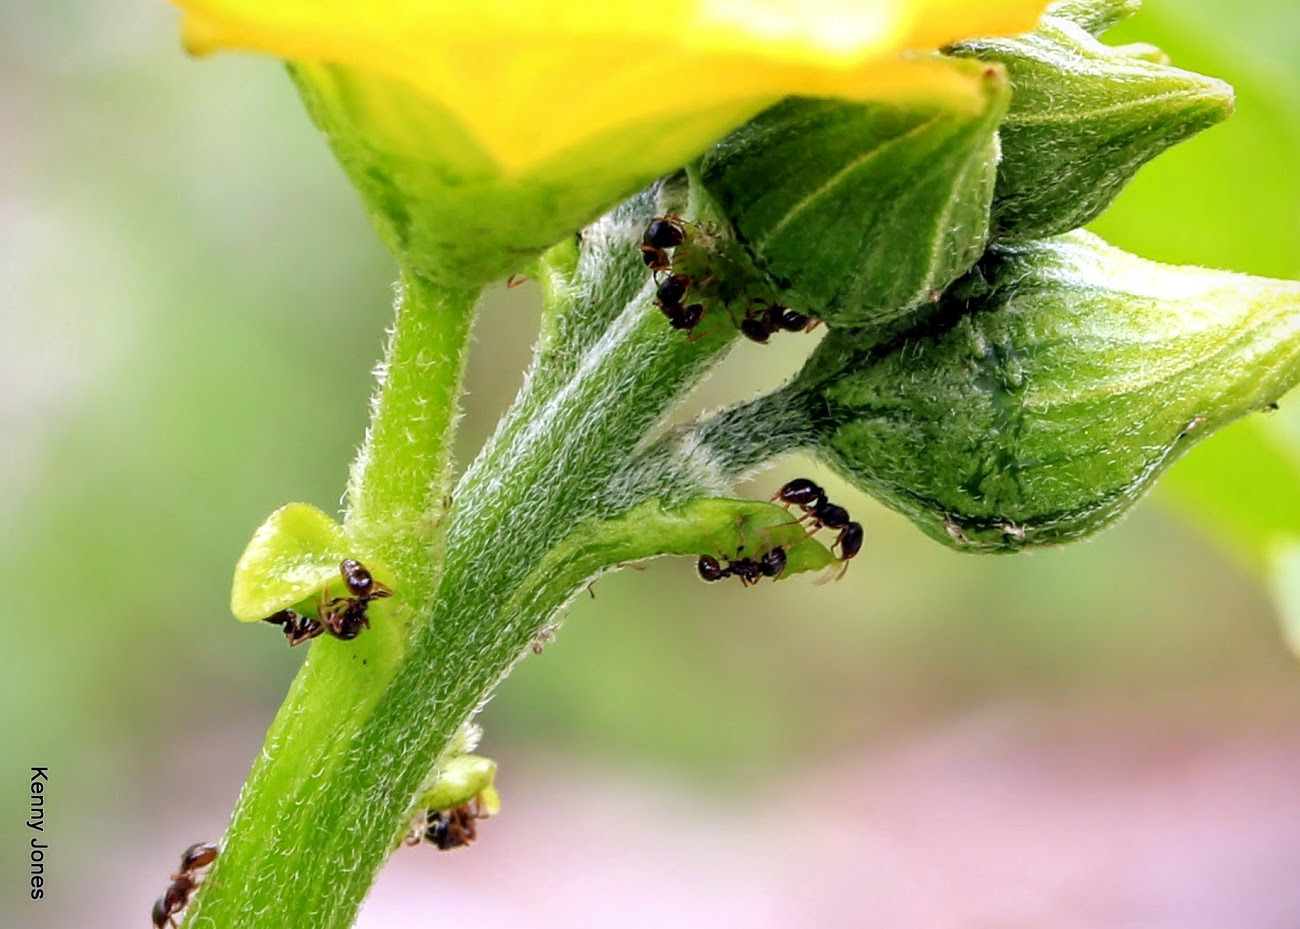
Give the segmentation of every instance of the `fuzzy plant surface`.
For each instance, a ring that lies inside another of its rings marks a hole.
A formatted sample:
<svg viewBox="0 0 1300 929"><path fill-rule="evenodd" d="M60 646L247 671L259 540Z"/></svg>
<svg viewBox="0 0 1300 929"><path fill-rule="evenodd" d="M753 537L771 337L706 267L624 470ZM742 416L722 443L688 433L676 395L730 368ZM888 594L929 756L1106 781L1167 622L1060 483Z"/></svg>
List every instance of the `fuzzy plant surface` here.
<svg viewBox="0 0 1300 929"><path fill-rule="evenodd" d="M257 529L235 571L231 612L265 636L268 619L308 653L248 777L211 872L182 915L188 929L350 925L384 860L404 841L463 842L465 823L497 810L494 762L475 754L475 716L513 666L554 633L570 600L599 575L659 555L686 556L702 576L768 584L843 571L864 530L813 494L778 503L736 498L736 483L789 451L808 451L941 543L972 553L1011 552L1086 538L1127 513L1171 462L1226 423L1269 407L1300 380L1300 284L1145 262L1082 231L1146 161L1231 114L1233 91L1222 82L1174 68L1150 46L1107 47L1096 36L1137 8L1133 0L989 3L893 2L830 17L799 4L674 4L651 16L637 3L438 4L289 0L177 0L191 51L241 48L278 55L400 267L394 320L341 517L289 502ZM545 303L524 386L476 458L459 472L450 457L475 311L484 287L516 272L538 280ZM762 353L767 340L806 338L812 351L791 382L680 427L664 423L729 352ZM692 79L653 92L664 62Z"/></svg>

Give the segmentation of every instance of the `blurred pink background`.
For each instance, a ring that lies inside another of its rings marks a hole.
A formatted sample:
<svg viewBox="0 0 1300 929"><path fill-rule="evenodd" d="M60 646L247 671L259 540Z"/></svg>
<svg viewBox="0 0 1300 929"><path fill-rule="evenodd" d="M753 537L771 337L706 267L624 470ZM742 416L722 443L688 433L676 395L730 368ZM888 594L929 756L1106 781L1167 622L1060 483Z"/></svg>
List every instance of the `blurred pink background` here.
<svg viewBox="0 0 1300 929"><path fill-rule="evenodd" d="M950 553L801 458L765 474L743 492L763 498L792 475L814 476L867 527L867 547L841 584L702 585L685 559L602 580L542 655L523 662L484 713L484 752L500 760L504 809L469 850L402 849L385 869L359 919L362 929L438 926L695 927L859 926L886 929L1294 929L1300 924L1300 673L1258 579L1209 534L1154 499L1094 542L1030 556L990 560ZM252 528L288 499L335 509L364 415L391 294L392 266L276 63L233 55L193 64L177 50L175 11L160 1L0 3L0 487L0 557L12 589L0 662L0 736L9 787L0 797L11 839L0 843L0 924L27 927L144 927L182 847L221 836L239 788L301 657L269 629L236 623L226 612L230 571ZM1154 258L1300 278L1300 8L1288 1L1153 0L1112 41L1157 41L1181 64L1226 78L1239 88L1238 116L1150 165L1096 228L1115 243ZM491 293L471 366L461 459L471 455L517 387L536 325L535 286ZM793 337L733 357L693 406L715 406L781 380L813 344ZM34 904L26 887L26 768L49 764L50 896ZM1300 425L1300 403L1288 401L1276 421Z"/></svg>

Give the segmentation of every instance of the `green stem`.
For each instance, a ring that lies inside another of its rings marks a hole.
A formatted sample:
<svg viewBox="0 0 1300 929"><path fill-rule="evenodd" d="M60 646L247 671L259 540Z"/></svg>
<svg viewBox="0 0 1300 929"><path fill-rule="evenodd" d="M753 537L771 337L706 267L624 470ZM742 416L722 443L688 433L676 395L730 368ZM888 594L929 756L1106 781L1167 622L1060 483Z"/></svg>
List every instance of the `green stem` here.
<svg viewBox="0 0 1300 929"><path fill-rule="evenodd" d="M815 439L806 397L790 384L782 389L720 411L691 424L672 431L640 453L627 467L622 482L622 494L631 499L659 498L674 504L696 497L729 494L736 484L779 456L811 445Z"/></svg>
<svg viewBox="0 0 1300 929"><path fill-rule="evenodd" d="M441 568L441 532L458 398L477 292L447 289L404 274L369 431L352 473L345 530L359 558L383 562L400 596L371 605L373 629L351 642L317 638L268 732L264 746L241 793L218 862L188 911L187 927L304 926L347 925L316 919L320 899L294 896L309 889L330 898L349 897L345 906L355 912L379 862L372 854L363 879L354 874L359 850L347 833L350 814L371 812L353 809L341 773L365 743L364 734L401 664L410 630L429 620ZM399 819L389 808L381 828L392 830ZM384 765L383 756L372 756L371 764ZM320 882L337 885L327 891Z"/></svg>
<svg viewBox="0 0 1300 929"><path fill-rule="evenodd" d="M543 566L546 555L588 518L620 507L608 490L649 433L731 345L735 332L724 328L694 342L669 329L649 303L648 285L587 351L569 379L552 394L529 389L459 484L445 531L445 562L430 558L451 414L446 370L435 365L449 343L405 307L399 316L367 446L354 473L347 530L379 549L394 575L396 596L376 604L374 628L351 643L319 638L274 725L242 795L211 880L195 899L186 926L232 929L272 926L347 927L410 815L411 803L453 738L570 595L569 584L596 567L583 559L561 587ZM466 320L472 295L442 295L443 306L455 300ZM421 430L413 443L404 440L414 417ZM448 411L437 428L434 409Z"/></svg>
<svg viewBox="0 0 1300 929"><path fill-rule="evenodd" d="M404 273L398 289L397 316L380 373L380 386L372 402L371 425L350 473L345 527L362 550L376 552L401 582L417 580L442 559L430 557L429 546L436 543L450 489L450 460L470 330L480 291L443 288L413 273Z"/></svg>

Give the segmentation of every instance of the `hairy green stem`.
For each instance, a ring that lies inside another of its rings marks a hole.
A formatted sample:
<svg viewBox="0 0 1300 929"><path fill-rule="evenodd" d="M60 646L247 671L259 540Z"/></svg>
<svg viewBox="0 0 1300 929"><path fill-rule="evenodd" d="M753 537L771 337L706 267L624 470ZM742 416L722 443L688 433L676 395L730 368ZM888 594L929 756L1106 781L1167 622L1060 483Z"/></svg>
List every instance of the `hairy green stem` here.
<svg viewBox="0 0 1300 929"><path fill-rule="evenodd" d="M628 465L621 483L622 495L632 499L660 498L670 503L678 503L694 497L727 494L741 480L779 456L813 444L816 436L808 416L807 397L789 384L782 389L720 411L672 431L645 449Z"/></svg>
<svg viewBox="0 0 1300 929"><path fill-rule="evenodd" d="M552 393L525 388L515 408L459 484L445 527L443 570L430 556L453 408L447 398L446 341L404 306L398 318L366 448L354 472L347 531L380 551L395 580L396 596L378 605L373 629L352 642L318 639L273 727L243 794L211 880L192 906L186 929L291 926L337 929L350 925L375 875L406 826L411 803L459 730L572 594L572 586L601 565L577 544L568 570L556 574L546 556L589 518L614 515L636 501L610 496L615 479L669 410L695 385L734 340L728 328L692 341L669 329L649 303L649 285L586 352L570 378ZM466 320L472 294L441 295L444 304L457 300ZM413 419L421 425L422 441L403 441ZM434 410L445 410L448 417L433 435Z"/></svg>
<svg viewBox="0 0 1300 929"><path fill-rule="evenodd" d="M477 292L445 289L407 274L399 287L396 316L372 409L372 423L352 473L345 530L359 558L379 557L402 595L372 607L373 629L351 642L317 639L267 734L265 745L242 791L215 868L189 910L186 927L327 925L314 916L318 902L292 895L358 868L360 849L344 834L349 795L340 792L340 777L401 662L410 629L428 620L440 569L440 530L462 374ZM349 885L356 907L370 880Z"/></svg>
<svg viewBox="0 0 1300 929"><path fill-rule="evenodd" d="M470 330L479 291L443 288L413 273L405 273L398 287L397 322L391 331L384 363L378 370L379 388L372 401L371 427L350 473L345 527L362 548L375 551L404 584L416 579L441 560L429 553L429 546L436 541L450 491L450 460Z"/></svg>

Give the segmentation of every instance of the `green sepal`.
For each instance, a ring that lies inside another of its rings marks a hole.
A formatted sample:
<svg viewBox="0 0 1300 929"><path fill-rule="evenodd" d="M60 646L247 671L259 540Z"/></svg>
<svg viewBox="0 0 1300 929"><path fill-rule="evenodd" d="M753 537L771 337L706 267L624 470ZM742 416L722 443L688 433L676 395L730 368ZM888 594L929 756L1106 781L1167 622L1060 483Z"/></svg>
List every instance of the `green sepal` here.
<svg viewBox="0 0 1300 929"><path fill-rule="evenodd" d="M597 137L515 174L503 169L447 110L400 80L345 66L301 60L288 67L313 122L324 133L338 161L357 190L382 240L405 270L451 288L477 288L521 270L545 251L613 206L696 155L728 129L752 115L756 103L733 100L674 121L670 127L651 121Z"/></svg>
<svg viewBox="0 0 1300 929"><path fill-rule="evenodd" d="M985 248L998 149L996 130L1010 97L1001 67L951 60L954 71L971 86L976 105L966 102L860 103L800 98L789 99L758 116L709 150L698 165L698 179L761 270L782 290L785 302L832 325L855 326L886 322L925 302L973 264Z"/></svg>
<svg viewBox="0 0 1300 929"><path fill-rule="evenodd" d="M1142 165L1177 143L1227 118L1233 110L1233 90L1224 82L1168 66L1150 46L1109 48L1070 20L1046 16L1035 31L1017 38L977 40L953 47L953 54L1001 64L1007 69L1013 88L1012 102L1000 129L1002 150L993 205L993 233L996 238L1030 239L1060 234L1085 225L1105 210Z"/></svg>
<svg viewBox="0 0 1300 929"><path fill-rule="evenodd" d="M461 754L453 756L440 764L434 784L419 796L415 804L415 810L445 811L457 808L477 798L483 806L483 813L494 816L500 809L500 800L494 784L498 764L492 759L477 754Z"/></svg>
<svg viewBox="0 0 1300 929"><path fill-rule="evenodd" d="M994 248L973 272L948 290L932 323L883 345L864 333L831 331L790 390L802 394L820 453L848 479L911 518L929 535L959 549L997 552L1065 542L1091 535L1129 510L1165 468L1199 441L1238 417L1266 408L1300 380L1300 283L1149 262L1113 248L1081 231L1047 241Z"/></svg>
<svg viewBox="0 0 1300 929"><path fill-rule="evenodd" d="M238 620L246 622L258 621L317 595L328 582L339 579L340 562L348 556L342 527L316 507L302 503L290 503L274 511L256 531L237 564L231 593L231 611ZM374 565L366 564L374 572Z"/></svg>

